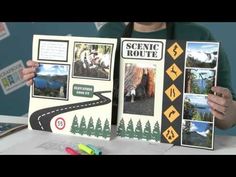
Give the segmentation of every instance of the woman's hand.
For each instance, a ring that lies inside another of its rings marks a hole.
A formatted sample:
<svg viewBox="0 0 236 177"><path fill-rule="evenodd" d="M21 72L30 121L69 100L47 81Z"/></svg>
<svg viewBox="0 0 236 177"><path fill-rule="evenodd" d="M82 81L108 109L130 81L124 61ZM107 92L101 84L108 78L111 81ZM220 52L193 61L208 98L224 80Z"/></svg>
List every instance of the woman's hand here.
<svg viewBox="0 0 236 177"><path fill-rule="evenodd" d="M36 72L36 68L40 65L36 62L31 60L28 60L26 64L27 67L22 70L22 74L23 78L26 82L26 83L28 86L32 85L33 81L34 76L35 78Z"/></svg>
<svg viewBox="0 0 236 177"><path fill-rule="evenodd" d="M216 126L219 128L224 129L231 128L236 122L236 102L233 100L232 95L229 89L217 86L216 87L212 87L212 89L211 90L216 93L216 95L210 94L208 96L208 103L211 109L212 114L216 117Z"/></svg>

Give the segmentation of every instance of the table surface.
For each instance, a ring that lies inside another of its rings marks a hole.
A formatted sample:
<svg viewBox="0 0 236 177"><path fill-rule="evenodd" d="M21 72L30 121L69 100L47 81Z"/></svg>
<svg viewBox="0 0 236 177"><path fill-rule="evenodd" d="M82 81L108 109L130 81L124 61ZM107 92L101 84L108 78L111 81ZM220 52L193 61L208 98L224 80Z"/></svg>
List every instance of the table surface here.
<svg viewBox="0 0 236 177"><path fill-rule="evenodd" d="M77 149L77 145L81 143L86 144L92 144L97 147L101 148L104 155L133 155L137 154L144 155L163 155L161 154L170 155L196 155L200 154L204 155L225 154L236 154L236 137L232 136L215 136L215 150L209 150L186 147L178 146L173 146L172 144L158 143L143 141L134 140L121 138L115 136L116 127L114 125L112 128L112 137L110 141L106 140L87 138L75 136L64 135L51 133L49 132L24 129L4 137L0 138L0 154L33 154L40 155L38 154L66 155L65 148L70 147ZM28 119L26 117L22 117L8 116L0 115L0 122L25 123L27 124Z"/></svg>

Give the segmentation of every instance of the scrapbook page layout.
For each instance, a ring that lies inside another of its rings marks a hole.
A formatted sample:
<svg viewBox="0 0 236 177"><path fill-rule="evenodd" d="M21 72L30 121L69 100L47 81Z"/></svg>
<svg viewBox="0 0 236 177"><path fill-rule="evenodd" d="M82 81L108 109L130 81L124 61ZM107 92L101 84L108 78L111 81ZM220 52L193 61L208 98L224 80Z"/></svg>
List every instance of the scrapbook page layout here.
<svg viewBox="0 0 236 177"><path fill-rule="evenodd" d="M209 149L213 149L214 141L214 118L207 103L207 96L211 91L211 87L216 85L219 50L219 42L180 41L157 39L146 39L122 38L121 44L119 102L118 119L117 134L122 137L143 140L200 148Z"/></svg>
<svg viewBox="0 0 236 177"><path fill-rule="evenodd" d="M21 130L28 127L27 126L26 124L14 123L4 122L0 122L0 138L13 133Z"/></svg>
<svg viewBox="0 0 236 177"><path fill-rule="evenodd" d="M29 118L29 129L45 131L69 135L82 136L95 138L110 139L111 129L111 121L113 82L113 76L115 53L117 43L117 39L101 38L92 38L65 36L33 35L33 60L39 63L34 81L30 91Z"/></svg>

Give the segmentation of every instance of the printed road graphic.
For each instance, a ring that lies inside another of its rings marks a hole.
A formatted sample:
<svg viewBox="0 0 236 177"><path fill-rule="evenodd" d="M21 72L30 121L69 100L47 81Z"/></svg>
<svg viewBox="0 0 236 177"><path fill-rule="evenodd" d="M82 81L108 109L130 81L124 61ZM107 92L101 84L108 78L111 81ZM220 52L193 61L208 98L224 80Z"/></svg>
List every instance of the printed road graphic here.
<svg viewBox="0 0 236 177"><path fill-rule="evenodd" d="M102 91L98 92L94 92L94 96L95 95L100 98L97 100L84 102L80 103L76 103L60 106L52 107L39 110L31 114L30 119L30 124L33 130L40 130L52 132L50 125L50 121L52 120L54 116L67 112L76 110L81 109L97 106L104 105L110 103L111 101L110 99L102 95L102 93L107 93L112 91Z"/></svg>

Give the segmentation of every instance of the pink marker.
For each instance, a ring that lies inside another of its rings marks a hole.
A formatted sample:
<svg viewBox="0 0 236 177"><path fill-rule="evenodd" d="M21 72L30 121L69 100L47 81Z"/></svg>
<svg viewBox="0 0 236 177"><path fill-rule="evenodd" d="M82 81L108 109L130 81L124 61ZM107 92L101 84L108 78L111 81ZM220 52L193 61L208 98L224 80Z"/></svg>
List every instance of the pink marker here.
<svg viewBox="0 0 236 177"><path fill-rule="evenodd" d="M67 147L66 146L65 151L71 155L80 155L80 153L69 147Z"/></svg>

